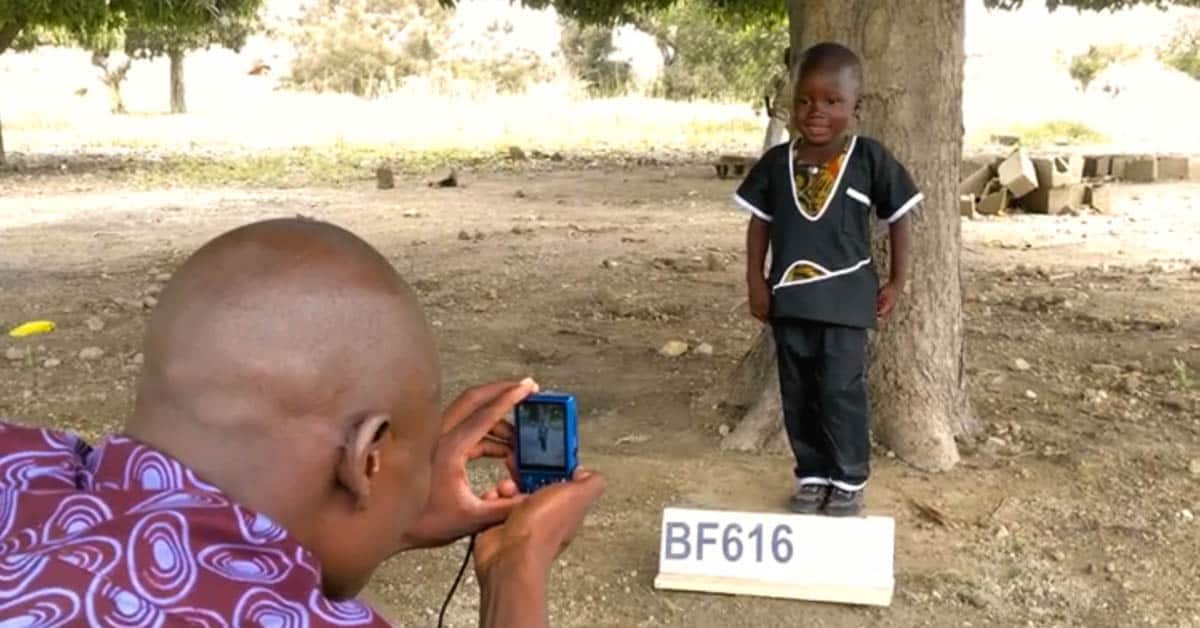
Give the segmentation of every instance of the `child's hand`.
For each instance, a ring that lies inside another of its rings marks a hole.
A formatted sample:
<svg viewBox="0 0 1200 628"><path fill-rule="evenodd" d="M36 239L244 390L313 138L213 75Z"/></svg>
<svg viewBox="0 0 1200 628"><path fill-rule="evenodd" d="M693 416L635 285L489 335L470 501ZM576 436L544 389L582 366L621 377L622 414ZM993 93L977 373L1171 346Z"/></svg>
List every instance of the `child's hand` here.
<svg viewBox="0 0 1200 628"><path fill-rule="evenodd" d="M748 282L749 304L750 311L753 317L764 323L768 322L770 306L770 291L765 279L761 278L751 278Z"/></svg>
<svg viewBox="0 0 1200 628"><path fill-rule="evenodd" d="M899 298L899 290L895 284L889 282L879 290L877 300L877 317L881 319L886 319L892 312Z"/></svg>

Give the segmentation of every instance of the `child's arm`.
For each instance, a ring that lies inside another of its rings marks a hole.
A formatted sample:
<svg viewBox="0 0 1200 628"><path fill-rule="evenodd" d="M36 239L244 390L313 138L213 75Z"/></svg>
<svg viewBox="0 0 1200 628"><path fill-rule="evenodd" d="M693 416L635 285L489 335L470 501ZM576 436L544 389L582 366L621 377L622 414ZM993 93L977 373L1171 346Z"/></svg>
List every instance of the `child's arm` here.
<svg viewBox="0 0 1200 628"><path fill-rule="evenodd" d="M750 215L746 238L747 264L747 281L751 314L760 321L767 322L770 308L770 293L764 273L764 268L769 242L770 223L774 220L770 198L772 163L779 167L780 146L767 151L753 166L734 194L734 202Z"/></svg>
<svg viewBox="0 0 1200 628"><path fill-rule="evenodd" d="M748 290L750 311L755 318L763 322L767 322L769 314L770 302L770 295L768 286L764 275L766 255L769 241L769 224L756 217L751 217L747 229L747 275L746 275Z"/></svg>
<svg viewBox="0 0 1200 628"><path fill-rule="evenodd" d="M877 317L886 318L894 308L899 295L903 292L908 275L910 230L908 216L904 216L889 226L889 232L891 248L890 280L880 290L877 306Z"/></svg>
<svg viewBox="0 0 1200 628"><path fill-rule="evenodd" d="M910 220L908 215L924 198L904 166L881 145L873 142L868 146L873 155L875 168L871 196L878 219L888 222L891 248L891 267L889 281L880 289L877 302L877 316L882 319L887 317L893 310L906 284L909 268L910 240Z"/></svg>

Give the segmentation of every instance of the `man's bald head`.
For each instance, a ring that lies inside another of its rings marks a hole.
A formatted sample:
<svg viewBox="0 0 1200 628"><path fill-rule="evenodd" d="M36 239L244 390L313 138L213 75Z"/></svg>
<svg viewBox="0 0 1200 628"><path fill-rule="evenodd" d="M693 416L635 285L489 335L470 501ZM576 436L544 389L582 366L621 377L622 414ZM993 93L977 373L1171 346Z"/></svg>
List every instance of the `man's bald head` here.
<svg viewBox="0 0 1200 628"><path fill-rule="evenodd" d="M385 558L399 533L389 528L412 519L428 495L429 464L438 432L438 367L432 335L411 290L381 254L352 233L326 223L296 218L256 223L230 231L206 244L184 263L164 289L146 330L144 366L135 412L127 423L128 435L170 454L244 505L275 518L334 568L335 589L353 588L364 569ZM317 531L317 521L339 520L333 535L362 535L362 552L321 551L336 542L325 525Z"/></svg>
<svg viewBox="0 0 1200 628"><path fill-rule="evenodd" d="M422 357L432 353L430 334L412 292L382 255L354 234L327 223L298 219L283 219L256 223L230 231L207 243L185 262L164 289L148 325L145 341L145 365L139 400L176 409L167 415L171 421L191 421L215 427L261 429L251 424L271 419L298 420L332 409L336 396L379 394L364 385L380 378L398 383L410 369L429 370ZM250 406L229 406L233 397L249 397ZM134 419L153 421L161 416L140 414ZM207 393L218 393L219 399L208 398Z"/></svg>

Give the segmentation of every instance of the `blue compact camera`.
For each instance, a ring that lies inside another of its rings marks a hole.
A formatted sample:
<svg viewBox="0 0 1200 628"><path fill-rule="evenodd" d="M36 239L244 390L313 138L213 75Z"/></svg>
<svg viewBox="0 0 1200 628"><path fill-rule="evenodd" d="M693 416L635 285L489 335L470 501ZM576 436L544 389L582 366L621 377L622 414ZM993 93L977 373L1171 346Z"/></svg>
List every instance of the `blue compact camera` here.
<svg viewBox="0 0 1200 628"><path fill-rule="evenodd" d="M574 396L554 393L534 394L516 406L514 414L515 444L519 489L525 493L531 493L546 485L571 479L577 465L578 447L576 402Z"/></svg>

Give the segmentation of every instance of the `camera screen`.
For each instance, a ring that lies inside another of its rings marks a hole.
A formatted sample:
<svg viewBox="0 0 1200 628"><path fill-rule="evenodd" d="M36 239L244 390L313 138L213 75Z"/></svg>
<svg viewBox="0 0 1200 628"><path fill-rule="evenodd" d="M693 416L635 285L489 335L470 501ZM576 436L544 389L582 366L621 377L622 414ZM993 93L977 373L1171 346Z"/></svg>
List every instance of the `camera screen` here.
<svg viewBox="0 0 1200 628"><path fill-rule="evenodd" d="M563 469L567 466L566 445L566 410L563 405L552 403L522 403L516 409L516 424L519 441L519 466L531 466Z"/></svg>

